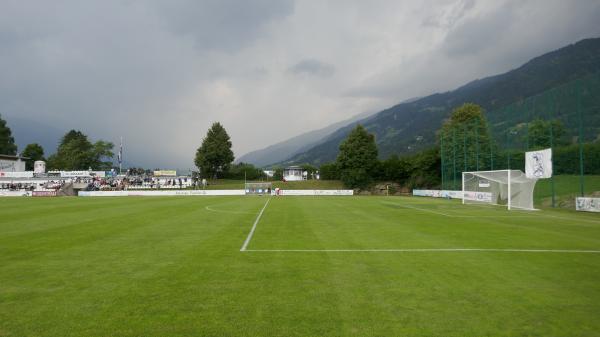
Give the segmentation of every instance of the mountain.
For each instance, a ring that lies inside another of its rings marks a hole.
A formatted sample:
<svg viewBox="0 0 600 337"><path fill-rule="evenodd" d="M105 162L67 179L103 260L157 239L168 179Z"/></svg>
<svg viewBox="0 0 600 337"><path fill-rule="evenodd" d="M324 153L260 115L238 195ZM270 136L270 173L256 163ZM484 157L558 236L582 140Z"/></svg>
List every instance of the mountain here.
<svg viewBox="0 0 600 337"><path fill-rule="evenodd" d="M236 159L236 162L240 162L249 163L259 167L264 167L274 163L281 162L297 154L308 150L325 141L328 135L341 128L359 120L364 120L374 112L366 112L357 115L351 118L328 126L317 130L310 131L281 142L275 144L262 149L250 152Z"/></svg>
<svg viewBox="0 0 600 337"><path fill-rule="evenodd" d="M435 134L454 108L466 102L471 102L481 105L487 112L495 111L510 104L584 77L600 72L600 37L581 41L535 58L518 68L503 74L475 80L455 90L443 93L438 93L409 102L404 102L382 111L364 120L358 121L370 132L375 134L381 159L394 154L407 154L419 151L434 145L436 140ZM309 163L318 165L335 160L340 144L356 123L338 129L326 137L324 141L303 152L295 154L281 164L290 164ZM501 121L503 116L499 115L492 118L497 121Z"/></svg>

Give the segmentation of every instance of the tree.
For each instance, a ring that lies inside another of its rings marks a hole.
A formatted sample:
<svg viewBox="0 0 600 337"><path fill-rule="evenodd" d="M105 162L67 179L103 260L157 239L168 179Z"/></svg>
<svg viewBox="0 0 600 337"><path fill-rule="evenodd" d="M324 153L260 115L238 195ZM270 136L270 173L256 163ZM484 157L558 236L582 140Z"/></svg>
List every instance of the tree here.
<svg viewBox="0 0 600 337"><path fill-rule="evenodd" d="M547 121L538 118L529 123L528 124L528 131L525 137L529 138L528 140L530 148L547 148L554 144L554 146L567 145L563 137L565 133L564 125L558 120Z"/></svg>
<svg viewBox="0 0 600 337"><path fill-rule="evenodd" d="M368 186L373 180L373 172L378 164L378 152L374 135L367 132L365 128L359 124L352 130L346 139L340 144L340 151L336 160L336 165L339 170L341 179L347 187L354 188L363 188Z"/></svg>
<svg viewBox="0 0 600 337"><path fill-rule="evenodd" d="M340 179L340 176L338 168L335 162L331 162L333 163L329 163L321 165L319 169L320 177L323 180L336 180Z"/></svg>
<svg viewBox="0 0 600 337"><path fill-rule="evenodd" d="M231 166L229 170L224 173L223 177L229 179L236 179L240 180L245 178L248 180L253 180L262 179L266 177L262 169L258 168L251 164L245 163L239 163Z"/></svg>
<svg viewBox="0 0 600 337"><path fill-rule="evenodd" d="M219 122L215 122L208 131L206 136L203 140L202 144L197 150L195 160L196 166L200 169L200 173L203 177L212 178L216 178L229 170L229 168L234 159L233 153L231 149L232 145L230 138L223 126Z"/></svg>
<svg viewBox="0 0 600 337"><path fill-rule="evenodd" d="M272 178L274 179L272 180L282 181L283 179L283 168L278 166L273 169L274 173Z"/></svg>
<svg viewBox="0 0 600 337"><path fill-rule="evenodd" d="M452 162L457 171L470 170L479 170L490 169L491 165L491 159L490 154L495 148L483 110L479 105L471 103L466 103L461 106L454 109L450 117L443 125L440 132L441 153L444 156L445 164Z"/></svg>
<svg viewBox="0 0 600 337"><path fill-rule="evenodd" d="M100 140L92 144L88 139L86 135L79 131L71 130L65 134L61 140L56 153L52 155L48 158L48 165L50 169L71 170L86 170L90 168L101 170L108 170L112 167L112 163L109 159L113 157L112 150L114 146L112 143Z"/></svg>
<svg viewBox="0 0 600 337"><path fill-rule="evenodd" d="M44 151L41 145L37 143L33 143L27 145L21 154L23 157L30 158L26 160L26 170L30 171L34 169L34 161L44 160Z"/></svg>
<svg viewBox="0 0 600 337"><path fill-rule="evenodd" d="M393 181L398 183L403 184L410 178L414 168L412 161L408 157L404 157L400 158L396 155L391 155L388 159L381 162L381 176L378 178L385 181Z"/></svg>
<svg viewBox="0 0 600 337"><path fill-rule="evenodd" d="M7 125L6 121L0 117L0 154L12 155L16 155L17 151L17 147L13 138L11 130Z"/></svg>

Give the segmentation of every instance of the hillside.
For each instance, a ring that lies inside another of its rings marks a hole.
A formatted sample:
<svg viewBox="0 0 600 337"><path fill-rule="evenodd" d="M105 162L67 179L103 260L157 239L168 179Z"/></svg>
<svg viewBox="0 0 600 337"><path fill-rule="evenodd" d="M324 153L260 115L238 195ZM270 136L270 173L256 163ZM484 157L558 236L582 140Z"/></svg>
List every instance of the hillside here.
<svg viewBox="0 0 600 337"><path fill-rule="evenodd" d="M328 135L341 128L359 120L363 120L374 113L370 112L357 115L351 118L314 131L307 132L289 139L275 144L262 149L247 153L236 159L236 162L240 162L249 163L259 167L263 167L275 163L280 162L295 155L306 151L325 141Z"/></svg>
<svg viewBox="0 0 600 337"><path fill-rule="evenodd" d="M455 90L431 95L412 102L402 103L380 112L366 120L360 121L369 132L375 133L381 157L385 158L393 154L404 154L413 153L435 144L435 133L454 107L458 106L465 102L473 102L481 105L487 111L494 111L507 105L586 76L600 72L600 37L581 41L535 58L518 68L503 74L473 81ZM336 130L326 138L327 140L282 162L282 164L307 163L318 165L334 160L337 154L340 142L344 139L354 124ZM502 120L503 116L493 116L493 120Z"/></svg>

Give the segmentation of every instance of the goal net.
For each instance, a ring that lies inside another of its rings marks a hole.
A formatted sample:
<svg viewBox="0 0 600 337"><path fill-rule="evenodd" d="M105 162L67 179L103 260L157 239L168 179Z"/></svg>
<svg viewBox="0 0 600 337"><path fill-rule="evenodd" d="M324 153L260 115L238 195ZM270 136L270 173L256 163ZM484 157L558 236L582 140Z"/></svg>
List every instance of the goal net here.
<svg viewBox="0 0 600 337"><path fill-rule="evenodd" d="M536 179L527 178L523 172L519 170L500 170L496 171L487 171L463 172L462 177L463 205L471 203L502 205L507 206L509 210L512 208L530 210L534 210L533 197L534 188L537 181Z"/></svg>

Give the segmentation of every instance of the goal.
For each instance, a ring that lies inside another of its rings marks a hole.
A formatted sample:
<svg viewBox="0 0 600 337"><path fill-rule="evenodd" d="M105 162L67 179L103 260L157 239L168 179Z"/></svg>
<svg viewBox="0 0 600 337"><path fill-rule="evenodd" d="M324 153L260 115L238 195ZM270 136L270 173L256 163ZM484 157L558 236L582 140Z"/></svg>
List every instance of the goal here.
<svg viewBox="0 0 600 337"><path fill-rule="evenodd" d="M533 195L534 189L537 179L527 178L525 174L519 170L499 170L495 171L486 171L462 172L462 190L463 194L462 199L463 204L474 203L500 205L506 206L509 210L513 208L528 210L535 210L533 202Z"/></svg>

